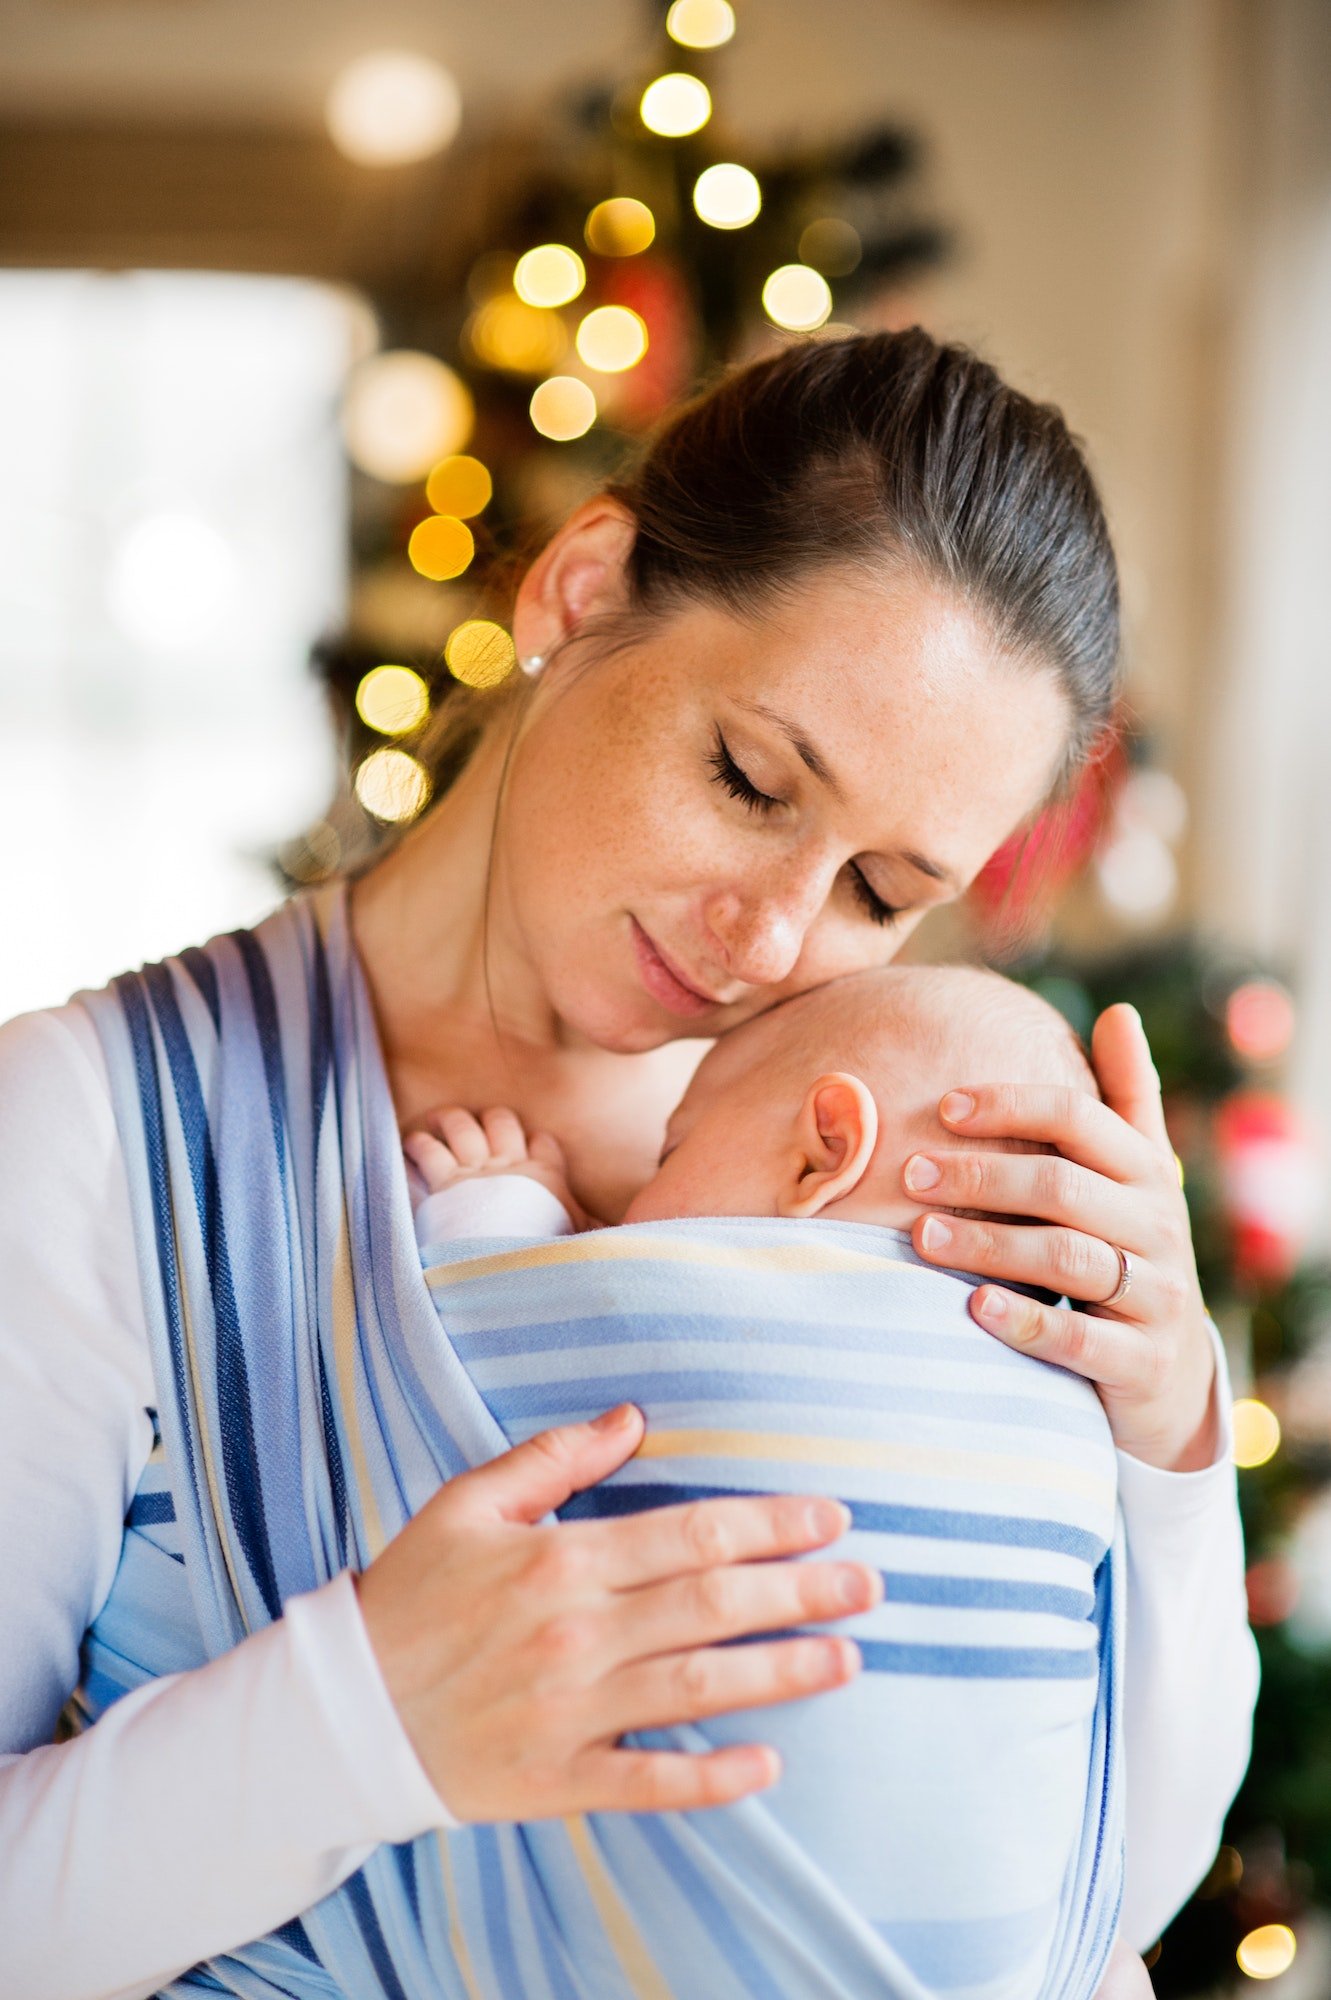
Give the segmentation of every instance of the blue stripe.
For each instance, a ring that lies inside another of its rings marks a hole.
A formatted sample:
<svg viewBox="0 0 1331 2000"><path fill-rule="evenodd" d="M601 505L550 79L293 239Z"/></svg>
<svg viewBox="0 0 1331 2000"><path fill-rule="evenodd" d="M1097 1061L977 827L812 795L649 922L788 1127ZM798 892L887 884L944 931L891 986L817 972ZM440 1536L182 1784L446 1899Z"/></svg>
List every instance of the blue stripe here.
<svg viewBox="0 0 1331 2000"><path fill-rule="evenodd" d="M180 962L189 973L209 1012L215 1033L220 1037L222 1025L219 987L215 968L205 952L198 947L188 947L179 954Z"/></svg>
<svg viewBox="0 0 1331 2000"><path fill-rule="evenodd" d="M944 1646L857 1638L865 1672L949 1679L1048 1680L1097 1679L1100 1662L1094 1648L1060 1650L1025 1648Z"/></svg>
<svg viewBox="0 0 1331 2000"><path fill-rule="evenodd" d="M968 1609L1023 1612L1061 1617L1081 1623L1091 1618L1096 1601L1090 1592L1053 1584L996 1579L883 1571L886 1600L890 1603Z"/></svg>
<svg viewBox="0 0 1331 2000"><path fill-rule="evenodd" d="M1094 1565L1102 1560L1106 1546L1101 1538L1063 1522L1036 1517L989 1515L957 1510L890 1505L846 1499L855 1531L1037 1549L1069 1556ZM601 1485L575 1495L557 1510L560 1520L613 1518L661 1507L715 1497L749 1497L767 1490L687 1483L645 1482Z"/></svg>
<svg viewBox="0 0 1331 2000"><path fill-rule="evenodd" d="M125 1526L135 1528L152 1524L171 1523L177 1519L173 1495L169 1492L139 1492L135 1494L125 1519Z"/></svg>
<svg viewBox="0 0 1331 2000"><path fill-rule="evenodd" d="M631 1816L623 1822L645 1843L668 1876L676 1883L698 1920L737 1975L749 2000L783 2000L782 1992L712 1884L687 1853L670 1816L643 1813ZM679 1996L679 2000L705 2000L702 1994Z"/></svg>
<svg viewBox="0 0 1331 2000"><path fill-rule="evenodd" d="M124 974L113 982L128 1027L140 1106L159 1275L161 1279L177 1417L192 1490L197 1490L198 1471L189 1416L191 1390L184 1346L179 1274L175 1259L164 1120L150 1018L144 993L136 975Z"/></svg>
<svg viewBox="0 0 1331 2000"><path fill-rule="evenodd" d="M639 1350L625 1374L491 1385L479 1369L474 1378L494 1416L505 1427L529 1417L543 1424L565 1417L583 1418L631 1396L640 1405L697 1402L702 1394L709 1402L729 1398L752 1404L770 1403L923 1417L945 1425L964 1418L994 1424L1016 1424L1054 1433L1089 1435L1103 1432L1103 1420L1094 1413L1040 1400L899 1385L890 1379L868 1380L826 1375L819 1377L753 1370L742 1371L654 1368ZM621 1320L621 1331L627 1344L630 1328Z"/></svg>
<svg viewBox="0 0 1331 2000"><path fill-rule="evenodd" d="M239 1543L270 1619L280 1616L282 1602L273 1560L253 1418L247 1364L227 1246L215 1156L198 1074L167 968L152 965L143 970L169 1061L190 1167L213 1300L217 1342L218 1407L227 1412L227 1422L220 1427L223 1467L229 1505Z"/></svg>
<svg viewBox="0 0 1331 2000"><path fill-rule="evenodd" d="M354 1874L342 1885L382 1990L381 2000L410 2000L399 1979L373 1900L363 1867Z"/></svg>

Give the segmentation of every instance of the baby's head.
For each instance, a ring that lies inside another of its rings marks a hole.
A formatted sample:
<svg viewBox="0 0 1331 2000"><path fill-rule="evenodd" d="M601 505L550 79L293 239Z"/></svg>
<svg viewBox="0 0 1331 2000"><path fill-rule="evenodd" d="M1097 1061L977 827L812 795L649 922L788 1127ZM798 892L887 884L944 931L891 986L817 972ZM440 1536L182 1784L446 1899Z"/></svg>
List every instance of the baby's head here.
<svg viewBox="0 0 1331 2000"><path fill-rule="evenodd" d="M706 1056L669 1121L660 1169L626 1211L625 1222L692 1216L831 1217L908 1228L922 1208L903 1193L902 1168L919 1148L1015 1149L1023 1142L961 1139L941 1123L937 1105L947 1090L970 1084L1056 1084L1098 1095L1095 1078L1072 1030L1059 1012L1032 992L990 971L958 966L881 968L846 977L785 1002L724 1036Z"/></svg>

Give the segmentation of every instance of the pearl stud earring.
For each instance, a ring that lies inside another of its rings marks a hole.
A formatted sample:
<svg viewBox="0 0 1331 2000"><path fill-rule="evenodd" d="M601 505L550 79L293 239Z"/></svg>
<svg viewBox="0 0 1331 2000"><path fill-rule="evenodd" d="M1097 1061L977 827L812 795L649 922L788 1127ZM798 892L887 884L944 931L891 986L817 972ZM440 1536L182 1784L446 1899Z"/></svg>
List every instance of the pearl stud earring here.
<svg viewBox="0 0 1331 2000"><path fill-rule="evenodd" d="M539 674L545 663L545 655L534 653L519 657L519 666L524 673L530 676L535 676Z"/></svg>

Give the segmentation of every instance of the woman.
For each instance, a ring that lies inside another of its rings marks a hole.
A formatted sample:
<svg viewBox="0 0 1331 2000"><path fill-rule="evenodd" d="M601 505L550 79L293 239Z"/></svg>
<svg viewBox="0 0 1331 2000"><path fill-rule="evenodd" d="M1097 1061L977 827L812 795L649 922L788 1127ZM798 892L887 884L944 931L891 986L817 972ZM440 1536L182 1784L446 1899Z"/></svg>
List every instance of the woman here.
<svg viewBox="0 0 1331 2000"><path fill-rule="evenodd" d="M1099 502L1061 419L1010 391L972 357L915 333L801 345L732 376L668 425L631 479L579 507L522 579L512 626L529 675L483 721L466 765L431 813L348 893L351 935L376 1016L385 1084L402 1127L441 1102L512 1103L526 1124L559 1134L584 1205L613 1221L654 1164L665 1119L708 1038L787 995L891 955L932 906L949 901L1069 772L1111 709L1117 640L1115 573ZM0 1774L0 1984L29 1996L147 1994L194 1961L277 1929L353 1873L371 1847L448 1823L713 1804L762 1788L777 1775L760 1745L694 1757L619 1749L603 1734L669 1707L679 1721L834 1688L856 1670L845 1642L806 1639L717 1648L715 1640L839 1616L877 1586L856 1564L771 1562L833 1541L840 1522L800 1502L719 1500L619 1521L532 1525L635 1451L642 1422L631 1409L550 1435L447 1484L353 1581L345 1571L206 1666L158 1679L118 1702L88 1736L49 1745L82 1638L112 1585L125 1509L150 1451L154 1403L121 1148L97 1038L74 1006L14 1022L0 1039L0 1168L8 1300L0 1325L4 1383L3 1745L18 1756ZM914 1235L921 1255L992 1277L974 1301L982 1326L1096 1381L1117 1436L1130 1557L1128 1940L1144 1947L1205 1869L1245 1760L1253 1683L1219 1353L1202 1307L1149 1052L1129 1009L1100 1021L1093 1046L1106 1104L1078 1114L1058 1093L964 1093L947 1107L959 1129L1052 1142L1064 1158L946 1154ZM1044 1307L1003 1280L1105 1305Z"/></svg>

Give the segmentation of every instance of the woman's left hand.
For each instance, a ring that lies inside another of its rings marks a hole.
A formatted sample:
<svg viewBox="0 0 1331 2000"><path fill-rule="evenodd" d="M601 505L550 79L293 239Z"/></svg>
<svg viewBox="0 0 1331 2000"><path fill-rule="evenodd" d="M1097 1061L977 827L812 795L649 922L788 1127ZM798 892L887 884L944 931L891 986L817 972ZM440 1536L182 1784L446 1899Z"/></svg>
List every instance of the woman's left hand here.
<svg viewBox="0 0 1331 2000"><path fill-rule="evenodd" d="M1009 1346L1069 1368L1095 1382L1119 1448L1162 1469L1192 1470L1212 1463L1219 1445L1213 1411L1214 1355L1196 1271L1187 1210L1163 1114L1158 1078L1137 1010L1118 1004L1097 1020L1091 1052L1105 1102L1068 1087L962 1085L941 1099L940 1118L954 1134L1035 1141L1056 1148L1055 1154L941 1149L912 1157L905 1166L905 1191L918 1202L983 1211L992 1221L931 1212L912 1226L915 1248L931 1263L1047 1289L1077 1302L1073 1308L1050 1306L990 1283L973 1293L969 1305L978 1323ZM1125 1252L1131 1282L1111 1306L1125 1268L1118 1251ZM1032 1219L1015 1224L998 1219L1005 1214Z"/></svg>

